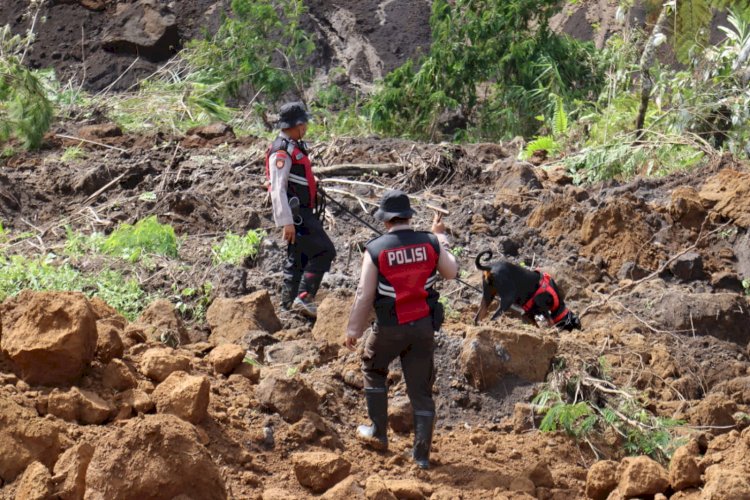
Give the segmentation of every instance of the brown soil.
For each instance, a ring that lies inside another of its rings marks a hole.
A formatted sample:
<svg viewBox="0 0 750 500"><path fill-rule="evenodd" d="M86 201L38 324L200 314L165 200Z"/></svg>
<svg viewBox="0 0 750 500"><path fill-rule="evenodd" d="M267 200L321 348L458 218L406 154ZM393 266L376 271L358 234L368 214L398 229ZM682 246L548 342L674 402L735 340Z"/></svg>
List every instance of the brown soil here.
<svg viewBox="0 0 750 500"><path fill-rule="evenodd" d="M137 323L105 330L121 336L125 349L121 362L108 362L118 350L102 348L75 386L114 408L102 425L83 425L48 414L68 388L55 389L20 381L7 359L0 359L0 420L22 414L56 425L44 432L61 436L59 446L49 451L21 429L8 438L0 429L0 446L28 445L23 467L7 468L0 498L13 498L26 466L37 459L52 472L59 454L78 442L93 444L96 492L117 469L113 457L152 457L155 465L165 458L147 446L160 441L187 452L185 466L206 480L196 488L212 488L218 474L230 498L282 497L279 487L292 499L312 496L296 479L291 455L306 451L331 451L352 465L349 474L360 487L377 487L376 473L393 492L410 486L393 481L404 478L420 484L423 498L521 498L519 490L538 498L583 498L588 467L597 459L589 447L562 434L540 433L523 413L541 385L523 380L521 368L481 392L468 383L461 357L478 300L473 291L445 282L440 289L451 301L448 323L438 336L436 398L439 410L433 470L417 473L406 453L411 436L393 433L390 453L366 451L352 436L356 425L365 421L357 354L327 344L336 340L299 319L281 313L279 332L263 289L278 299L282 254L261 183L264 140L228 137L226 146L196 142L178 147L178 138L122 136L102 140L127 150L126 154L92 146L83 161L64 165L60 159L64 144L50 140L43 151L15 156L0 173L0 218L12 232L34 231L41 237L14 243L9 252L33 256L62 249L66 223L78 231L105 231L154 213L185 239L180 249L181 263L155 258L154 268L139 277L148 291L172 297L174 290L213 281L217 296L238 297L259 331L232 331L231 340L262 354L263 345L273 345L274 357L287 361L223 375L210 344L199 342L155 353L176 361L170 370L206 378L211 386L207 417L195 417L196 435L184 441L169 433L164 419L172 405L153 406L155 386L170 374L153 372L155 340L147 338L148 325ZM746 461L748 391L746 385L750 371L747 329L750 302L740 294L712 285L711 275L722 272L745 278L749 255L741 249L749 234L743 222L748 215L745 194L731 191L714 200L715 175L726 185L738 185L749 169L726 158L703 171L660 179L596 186L583 190L537 168L517 164L499 147L427 145L395 140L347 139L316 147L316 161L374 163L404 161L404 173L368 180L408 189L417 198L417 226L428 227L430 215L421 205L425 199L450 209L447 225L468 283L479 285L472 258L485 247L515 262L551 269L566 289L570 308L580 313L632 279L618 276L622 264L632 262L650 272L695 242L701 227L705 236L696 247L706 275L691 282L681 282L668 269L583 315L584 331L571 333L534 332L557 339L556 378L603 366L615 385L639 389L653 413L710 429L684 430L701 444L697 463L739 474ZM330 231L340 253L320 296L342 297L356 285L361 245L372 236L336 207L328 205L335 222ZM272 231L260 258L241 267L226 266L218 273L211 265L211 246L228 230L243 232L252 227ZM266 386L309 396L319 406L293 408L268 395ZM616 436L603 436L595 445L604 457L619 461L624 455ZM110 259L87 257L70 261L82 271L95 272L114 264ZM188 337L194 341L211 340L209 325L187 320ZM333 328L345 321L346 308L326 307L322 321ZM397 362L390 378L393 401L406 393ZM370 186L338 185L371 202L381 193ZM503 332L522 332L525 327L509 315L498 322ZM374 223L355 200L337 195L347 207ZM168 397L189 405L194 390L174 391ZM184 493L169 475L164 483L170 494ZM682 198L702 204L676 203L672 192L681 187ZM100 303L92 307L98 317L112 316ZM134 443L130 455L116 446L120 442ZM101 333L117 319L96 322ZM271 376L298 382L270 384ZM210 327L223 332L219 314ZM143 192L154 192L157 200L142 199ZM132 266L114 263L128 275ZM685 313L676 303L690 304ZM696 230L696 213L703 216Z"/></svg>

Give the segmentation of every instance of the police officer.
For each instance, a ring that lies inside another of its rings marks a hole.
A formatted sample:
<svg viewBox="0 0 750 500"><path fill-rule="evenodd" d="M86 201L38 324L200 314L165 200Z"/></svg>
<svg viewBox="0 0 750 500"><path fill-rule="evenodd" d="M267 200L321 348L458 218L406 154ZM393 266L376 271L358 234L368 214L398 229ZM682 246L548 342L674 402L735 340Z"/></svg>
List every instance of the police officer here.
<svg viewBox="0 0 750 500"><path fill-rule="evenodd" d="M376 324L364 347L362 358L367 408L372 425L358 427L357 436L376 449L387 449L387 392L386 381L389 365L396 356L400 357L408 394L412 405L415 431L413 456L420 468L428 468L433 426L435 418L435 404L432 398L432 388L434 381L434 333L442 322L442 307L438 301L439 295L433 287L440 275L449 280L457 276L458 264L449 250L444 226L437 213L430 232L417 232L410 227L410 220L414 214L407 195L400 191L387 191L381 201L376 217L384 223L388 233L369 242L364 255L359 285L347 328L345 345L352 350L367 327L367 319L373 306L376 313Z"/></svg>
<svg viewBox="0 0 750 500"><path fill-rule="evenodd" d="M275 226L283 228L283 238L287 243L287 255L284 265L281 305L286 310L295 310L308 317L316 317L317 309L314 301L324 274L329 271L336 254L334 246L324 229L315 211L318 193L316 180L303 138L306 132L309 116L301 102L291 102L280 107L278 127L281 131L268 150L266 156L266 173L270 188Z"/></svg>

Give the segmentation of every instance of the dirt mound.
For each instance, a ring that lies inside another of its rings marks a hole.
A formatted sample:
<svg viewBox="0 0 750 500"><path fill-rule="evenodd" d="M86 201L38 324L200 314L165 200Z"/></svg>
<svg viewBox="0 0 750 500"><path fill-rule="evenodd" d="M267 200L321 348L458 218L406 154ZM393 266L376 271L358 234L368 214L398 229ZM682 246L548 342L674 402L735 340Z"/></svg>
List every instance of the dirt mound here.
<svg viewBox="0 0 750 500"><path fill-rule="evenodd" d="M123 427L114 429L97 441L86 475L86 498L129 499L143 499L174 498L183 495L190 498L227 499L226 487L218 469L207 450L199 443L195 427L177 417L168 415L155 415L129 421Z"/></svg>
<svg viewBox="0 0 750 500"><path fill-rule="evenodd" d="M750 173L745 173L730 169L724 169L714 176L708 179L701 189L699 195L710 208L722 216L732 221L739 226L745 228L750 228Z"/></svg>
<svg viewBox="0 0 750 500"><path fill-rule="evenodd" d="M79 293L47 292L38 293L26 291L2 304L2 351L12 362L17 375L29 383L52 385L73 383L78 380L94 357L97 343L96 317L86 297Z"/></svg>

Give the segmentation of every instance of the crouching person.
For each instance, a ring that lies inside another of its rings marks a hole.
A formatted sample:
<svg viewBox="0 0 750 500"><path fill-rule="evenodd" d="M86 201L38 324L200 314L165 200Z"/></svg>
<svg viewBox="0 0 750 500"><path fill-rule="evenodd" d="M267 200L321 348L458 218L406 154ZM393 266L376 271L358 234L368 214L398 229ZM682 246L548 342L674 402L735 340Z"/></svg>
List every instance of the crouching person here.
<svg viewBox="0 0 750 500"><path fill-rule="evenodd" d="M413 456L419 468L428 469L433 428L435 420L435 404L432 397L434 378L434 334L442 322L442 305L438 303L439 295L434 287L439 275L448 279L456 278L458 266L454 256L450 254L444 225L436 213L431 232L414 231L409 223L414 213L406 194L400 191L389 191L383 196L376 217L383 222L387 231L384 235L369 242L364 255L360 280L347 328L345 345L352 350L367 327L367 319L373 306L376 313L376 324L364 347L362 361L367 409L372 425L358 427L357 436L375 449L387 450L387 389L386 382L389 364L398 356L401 362L408 395L412 405L415 431Z"/></svg>

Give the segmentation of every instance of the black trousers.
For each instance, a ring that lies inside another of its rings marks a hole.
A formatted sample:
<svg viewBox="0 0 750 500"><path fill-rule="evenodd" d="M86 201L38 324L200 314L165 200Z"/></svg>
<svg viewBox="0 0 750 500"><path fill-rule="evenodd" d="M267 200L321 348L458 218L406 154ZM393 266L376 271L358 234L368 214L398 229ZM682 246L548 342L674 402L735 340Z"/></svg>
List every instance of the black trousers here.
<svg viewBox="0 0 750 500"><path fill-rule="evenodd" d="M295 244L289 244L287 248L287 256L284 266L284 273L299 280L303 273L322 274L329 271L332 263L336 256L336 250L331 240L323 228L322 224L310 208L300 208L300 215L303 223L296 226L297 231Z"/></svg>
<svg viewBox="0 0 750 500"><path fill-rule="evenodd" d="M396 357L400 357L408 395L415 413L434 415L435 404L431 395L435 377L434 362L434 334L431 317L427 317L404 325L394 326L379 326L368 338L364 348L362 359L362 367L365 389L385 389L389 365Z"/></svg>

